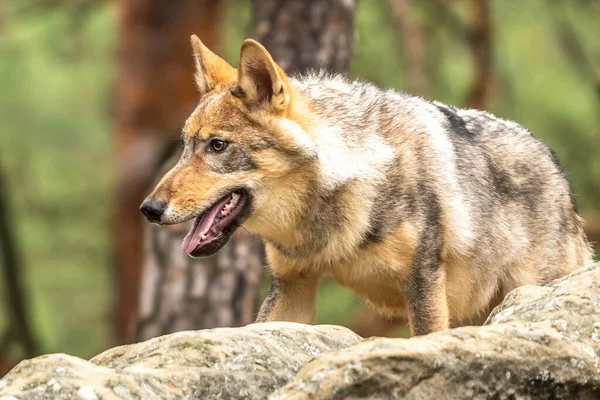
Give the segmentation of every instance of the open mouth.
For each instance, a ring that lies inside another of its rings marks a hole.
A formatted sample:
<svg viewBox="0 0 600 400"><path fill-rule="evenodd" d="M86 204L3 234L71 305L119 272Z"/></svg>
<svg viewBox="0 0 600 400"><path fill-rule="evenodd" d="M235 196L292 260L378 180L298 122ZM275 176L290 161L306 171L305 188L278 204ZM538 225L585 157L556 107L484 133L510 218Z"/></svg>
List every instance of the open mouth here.
<svg viewBox="0 0 600 400"><path fill-rule="evenodd" d="M215 253L226 244L233 233L249 215L251 199L249 192L244 189L237 189L227 194L207 209L204 213L197 217L190 231L183 240L182 247L187 254L194 257L209 256Z"/></svg>

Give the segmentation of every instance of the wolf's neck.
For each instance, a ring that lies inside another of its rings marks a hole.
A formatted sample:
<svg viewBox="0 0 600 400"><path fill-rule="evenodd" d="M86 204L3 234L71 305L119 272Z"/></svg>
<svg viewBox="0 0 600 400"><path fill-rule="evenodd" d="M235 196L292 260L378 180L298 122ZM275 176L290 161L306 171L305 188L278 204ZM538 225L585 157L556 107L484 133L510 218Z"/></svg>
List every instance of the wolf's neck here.
<svg viewBox="0 0 600 400"><path fill-rule="evenodd" d="M310 110L310 116L313 123L309 134L316 145L320 172L319 185L327 190L336 190L352 180L360 179L367 180L380 178L384 169L395 157L395 151L380 134L381 121L378 108L382 103L380 99L384 93L372 85L356 82L349 82L340 76L326 76L321 74L295 80L294 84Z"/></svg>
<svg viewBox="0 0 600 400"><path fill-rule="evenodd" d="M298 260L302 259L319 260L324 263L331 263L347 257L359 247L370 227L370 218L378 192L374 188L375 183L370 180L366 182L359 179L354 179L330 189L317 183L311 184L309 188L301 194L297 193L294 200L299 200L292 209L293 214L278 220L270 219L269 223L272 228L267 235L260 235L281 254L289 258Z"/></svg>

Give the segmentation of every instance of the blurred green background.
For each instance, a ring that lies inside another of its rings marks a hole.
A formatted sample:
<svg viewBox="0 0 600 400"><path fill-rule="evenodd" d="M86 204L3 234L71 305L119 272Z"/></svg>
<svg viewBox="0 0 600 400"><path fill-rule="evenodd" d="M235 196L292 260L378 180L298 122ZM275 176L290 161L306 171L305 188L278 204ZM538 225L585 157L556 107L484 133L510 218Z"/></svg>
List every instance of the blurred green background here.
<svg viewBox="0 0 600 400"><path fill-rule="evenodd" d="M114 344L111 323L113 288L110 236L114 138L113 115L117 21L114 3L95 3L87 8L69 7L69 1L56 6L27 2L0 2L0 164L5 174L20 246L24 259L26 285L35 331L41 342L43 352L65 352L87 358ZM593 219L600 208L600 70L600 7L597 2L573 1L533 1L511 2L496 0L493 4L496 84L489 110L501 117L522 123L556 150L574 185L582 212ZM384 2L360 0L356 16L356 41L350 76L400 90L409 90L407 61L390 13ZM427 40L426 56L430 90L429 97L450 104L463 106L474 71L466 43L432 17L431 2L414 3ZM362 302L330 281L321 286L317 322L346 323ZM250 8L243 2L231 2L224 26L223 50L229 61L235 62L242 38L250 35ZM565 26L573 30L584 56L563 37ZM7 323L6 312L0 304L0 333ZM462 1L455 8L460 16Z"/></svg>

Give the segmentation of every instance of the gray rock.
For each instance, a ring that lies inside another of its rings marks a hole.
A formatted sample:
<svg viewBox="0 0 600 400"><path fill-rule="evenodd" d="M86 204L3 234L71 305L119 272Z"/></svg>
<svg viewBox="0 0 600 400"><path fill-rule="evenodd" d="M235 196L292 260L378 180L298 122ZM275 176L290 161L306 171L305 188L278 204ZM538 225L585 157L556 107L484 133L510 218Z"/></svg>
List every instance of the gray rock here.
<svg viewBox="0 0 600 400"><path fill-rule="evenodd" d="M334 353L323 355L308 363L291 382L270 397L274 399L549 399L600 399L600 264L577 271L545 287L525 286L512 291L500 306L496 308L483 327L464 327L410 339L371 339Z"/></svg>
<svg viewBox="0 0 600 400"><path fill-rule="evenodd" d="M345 328L325 325L312 327L306 325L280 322L250 325L242 328L224 328L200 331L181 332L156 338L137 344L122 346L109 350L88 361L62 354L47 355L21 362L0 381L0 400L7 400L11 397L33 399L150 399L154 398L169 399L191 398L196 399L262 399L291 379L307 361L324 352L340 349L356 343L362 338Z"/></svg>
<svg viewBox="0 0 600 400"><path fill-rule="evenodd" d="M141 343L113 348L88 361L61 354L44 356L22 362L0 381L0 400L73 398L86 400L103 399L150 399L154 398L241 399L323 399L600 399L600 263L577 271L545 287L526 286L511 292L500 306L496 308L483 327L464 327L410 339L370 339L364 341L346 328L331 326L311 326L289 323L256 324L241 328L227 328L171 334Z"/></svg>

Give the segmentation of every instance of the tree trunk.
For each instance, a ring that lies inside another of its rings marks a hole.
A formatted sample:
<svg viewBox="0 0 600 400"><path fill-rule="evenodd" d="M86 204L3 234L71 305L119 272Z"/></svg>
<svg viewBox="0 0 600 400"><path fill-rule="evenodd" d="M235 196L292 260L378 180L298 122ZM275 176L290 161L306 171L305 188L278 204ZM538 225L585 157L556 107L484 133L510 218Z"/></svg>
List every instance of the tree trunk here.
<svg viewBox="0 0 600 400"><path fill-rule="evenodd" d="M195 260L189 258L180 250L181 242L190 226L180 226L171 228L148 228L146 238L144 275L140 303L136 339L141 340L179 330L212 328L220 326L240 326L253 322L262 268L264 264L262 246L259 242L242 231L236 233L231 241L214 256L207 259ZM263 1L254 1L256 37L271 51L274 58L288 72L322 68L337 72L347 71L351 54L354 1ZM189 78L186 84L193 86Z"/></svg>
<svg viewBox="0 0 600 400"><path fill-rule="evenodd" d="M279 65L288 73L297 72L304 72L321 68L333 72L344 73L348 71L353 48L354 16L356 5L355 0L333 0L329 1L311 0L254 0L254 18L256 30L256 39L264 45Z"/></svg>
<svg viewBox="0 0 600 400"><path fill-rule="evenodd" d="M469 93L467 102L471 107L479 109L485 109L488 105L492 95L494 81L493 64L493 25L491 13L491 5L489 0L470 0L472 27L470 39L471 49L473 55L475 67L475 78Z"/></svg>
<svg viewBox="0 0 600 400"><path fill-rule="evenodd" d="M193 63L189 42L191 33L198 33L208 45L215 46L220 12L217 2L210 1L184 0L175 2L154 0L144 1L131 0L118 2L120 25L118 62L119 68L117 85L116 152L117 175L114 226L117 297L115 306L117 339L121 342L129 342L132 337L141 277L142 257L142 220L138 208L172 144L179 137L182 124L198 100L198 95L193 82Z"/></svg>
<svg viewBox="0 0 600 400"><path fill-rule="evenodd" d="M388 0L389 7L394 19L396 27L398 42L402 43L402 49L405 54L408 66L409 76L409 87L412 94L423 96L428 95L428 80L426 66L426 60L425 47L421 25L414 15L412 11L410 0Z"/></svg>
<svg viewBox="0 0 600 400"><path fill-rule="evenodd" d="M23 267L12 221L12 215L9 205L8 190L5 184L3 174L0 170L0 275L4 284L2 292L7 308L8 326L5 332L0 332L0 378L14 362L18 361L9 358L17 353L22 358L29 358L38 354L39 347L30 324L29 310L23 280ZM15 352L16 347L20 353Z"/></svg>

